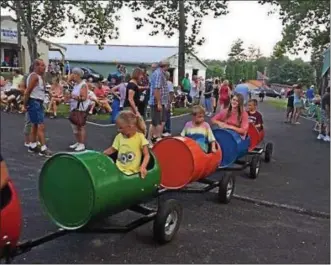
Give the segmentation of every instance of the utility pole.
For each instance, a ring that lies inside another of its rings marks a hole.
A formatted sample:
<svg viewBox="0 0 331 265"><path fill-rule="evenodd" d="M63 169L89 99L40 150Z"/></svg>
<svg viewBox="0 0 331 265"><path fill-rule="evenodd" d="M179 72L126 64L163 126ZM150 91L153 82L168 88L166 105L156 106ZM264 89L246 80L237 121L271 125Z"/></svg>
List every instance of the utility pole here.
<svg viewBox="0 0 331 265"><path fill-rule="evenodd" d="M178 55L178 84L182 84L181 83L185 75L185 40L186 28L185 21L186 23L184 0L178 0L179 10L179 36Z"/></svg>

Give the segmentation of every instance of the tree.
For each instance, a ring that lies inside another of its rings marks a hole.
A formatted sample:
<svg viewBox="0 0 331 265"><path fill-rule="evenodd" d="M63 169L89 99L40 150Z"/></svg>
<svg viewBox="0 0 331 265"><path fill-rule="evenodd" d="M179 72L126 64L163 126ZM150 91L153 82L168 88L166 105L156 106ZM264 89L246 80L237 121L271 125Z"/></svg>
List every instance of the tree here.
<svg viewBox="0 0 331 265"><path fill-rule="evenodd" d="M70 1L62 0L18 0L16 1L1 1L1 8L9 9L15 13L20 30L27 38L29 52L31 61L38 57L37 48L37 42L38 38L49 37L59 37L64 36L66 28L63 22L67 19L71 22L73 29L77 31L76 39L80 34L94 39L96 44L99 44L100 48L105 44L107 38L110 39L118 37L118 29L115 25L115 21L120 19L115 13L118 9L122 7L122 1L118 0L105 3L98 1L86 1L74 0Z"/></svg>
<svg viewBox="0 0 331 265"><path fill-rule="evenodd" d="M310 62L315 71L316 79L316 85L319 90L319 93L321 93L322 85L322 76L323 58L323 54L324 50L318 48L314 48L312 49L311 58L311 62Z"/></svg>
<svg viewBox="0 0 331 265"><path fill-rule="evenodd" d="M301 59L291 60L286 56L284 56L279 58L271 57L268 66L269 79L270 83L274 83L287 84L291 85L299 82L307 86L313 84L315 79L313 67L308 63L305 62Z"/></svg>
<svg viewBox="0 0 331 265"><path fill-rule="evenodd" d="M153 29L150 33L151 36L161 33L170 38L174 36L177 32L179 35L179 45L178 68L179 66L178 81L183 79L185 72L185 53L193 52L196 45L201 45L204 43L205 39L199 36L203 17L204 17L212 13L215 18L227 14L227 3L223 0L203 0L199 1L189 0L132 0L125 0L126 4L130 7L133 12L138 12L142 10L148 11L146 16L142 17L137 14L134 18L137 24L137 29L141 28L146 24L151 24Z"/></svg>
<svg viewBox="0 0 331 265"><path fill-rule="evenodd" d="M230 60L235 61L242 61L246 59L247 57L245 53L245 50L243 46L243 40L239 39L238 39L232 44L230 52L228 55Z"/></svg>
<svg viewBox="0 0 331 265"><path fill-rule="evenodd" d="M204 60L204 62L208 67L206 71L206 77L209 78L219 78L224 76L224 70L226 63L225 61L215 60Z"/></svg>
<svg viewBox="0 0 331 265"><path fill-rule="evenodd" d="M255 61L262 57L262 55L261 51L259 47L255 47L254 45L250 45L248 48L247 53L247 59L250 61Z"/></svg>
<svg viewBox="0 0 331 265"><path fill-rule="evenodd" d="M259 3L264 4L269 3L277 7L271 13L278 12L283 25L282 39L279 43L280 49L278 50L288 51L296 54L301 51L307 52L309 48L316 48L321 49L321 47L326 47L330 42L330 5L327 1L303 0L293 0L289 1L279 0L260 0Z"/></svg>

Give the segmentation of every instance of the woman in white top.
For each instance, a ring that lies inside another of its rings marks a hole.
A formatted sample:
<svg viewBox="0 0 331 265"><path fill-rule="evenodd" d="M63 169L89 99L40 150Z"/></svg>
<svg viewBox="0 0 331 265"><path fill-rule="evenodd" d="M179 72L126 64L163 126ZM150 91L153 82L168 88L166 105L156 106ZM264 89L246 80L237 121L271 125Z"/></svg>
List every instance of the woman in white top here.
<svg viewBox="0 0 331 265"><path fill-rule="evenodd" d="M78 111L86 112L89 106L88 93L87 85L82 79L84 73L82 69L78 68L74 68L69 78L69 82L72 81L75 83L71 94L70 107L70 111L76 110L78 106ZM76 151L81 151L85 150L85 138L86 134L85 131L85 126L80 127L74 124L71 124L75 138L76 138L76 143L70 146L70 149L74 149Z"/></svg>

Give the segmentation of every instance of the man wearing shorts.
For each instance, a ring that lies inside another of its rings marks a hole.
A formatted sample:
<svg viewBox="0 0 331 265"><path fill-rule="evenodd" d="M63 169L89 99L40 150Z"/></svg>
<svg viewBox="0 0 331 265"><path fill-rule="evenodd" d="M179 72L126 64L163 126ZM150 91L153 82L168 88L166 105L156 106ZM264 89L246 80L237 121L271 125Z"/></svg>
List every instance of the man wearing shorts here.
<svg viewBox="0 0 331 265"><path fill-rule="evenodd" d="M328 87L326 91L326 92L322 98L321 105L322 110L321 111L321 120L320 133L317 138L319 140L323 140L327 142L330 142L330 87Z"/></svg>
<svg viewBox="0 0 331 265"><path fill-rule="evenodd" d="M34 152L39 153L40 156L50 157L52 154L46 145L44 130L44 108L43 103L45 99L45 90L43 76L45 72L45 64L42 59L38 59L33 62L34 71L28 76L27 81L27 88L25 92L24 99L24 105L28 112L29 117L32 125L31 132L31 143L29 147L29 152ZM39 151L37 143L37 136L41 144L41 147Z"/></svg>
<svg viewBox="0 0 331 265"><path fill-rule="evenodd" d="M150 95L149 104L151 108L152 142L154 142L161 139L161 135L163 131L163 128L167 119L167 111L169 100L169 92L167 82L166 73L168 69L169 65L167 62L160 62L159 66L153 73L151 78L150 91Z"/></svg>

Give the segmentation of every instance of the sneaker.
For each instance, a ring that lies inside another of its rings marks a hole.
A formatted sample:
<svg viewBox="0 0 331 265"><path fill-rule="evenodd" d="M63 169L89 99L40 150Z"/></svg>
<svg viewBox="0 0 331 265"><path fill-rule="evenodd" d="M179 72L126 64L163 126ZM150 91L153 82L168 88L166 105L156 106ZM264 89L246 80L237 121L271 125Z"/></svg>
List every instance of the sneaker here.
<svg viewBox="0 0 331 265"><path fill-rule="evenodd" d="M28 148L28 152L33 153L39 153L40 149L38 146L37 144L37 146L33 148L30 146Z"/></svg>
<svg viewBox="0 0 331 265"><path fill-rule="evenodd" d="M30 143L24 143L25 148L26 147L30 147Z"/></svg>
<svg viewBox="0 0 331 265"><path fill-rule="evenodd" d="M79 152L86 150L85 149L85 145L80 143L79 143L75 149L74 151Z"/></svg>
<svg viewBox="0 0 331 265"><path fill-rule="evenodd" d="M328 136L326 136L322 139L326 142L330 142L330 137Z"/></svg>
<svg viewBox="0 0 331 265"><path fill-rule="evenodd" d="M76 149L79 144L77 141L76 143L69 146L70 149Z"/></svg>
<svg viewBox="0 0 331 265"><path fill-rule="evenodd" d="M161 135L164 137L170 137L172 135L168 132L166 132Z"/></svg>
<svg viewBox="0 0 331 265"><path fill-rule="evenodd" d="M46 149L44 150L39 152L40 157L41 156L48 157L48 158L52 156L52 152L48 149Z"/></svg>
<svg viewBox="0 0 331 265"><path fill-rule="evenodd" d="M324 139L324 135L320 134L317 136L318 141L319 140L320 140Z"/></svg>
<svg viewBox="0 0 331 265"><path fill-rule="evenodd" d="M296 122L293 124L298 125L300 124L300 122Z"/></svg>

